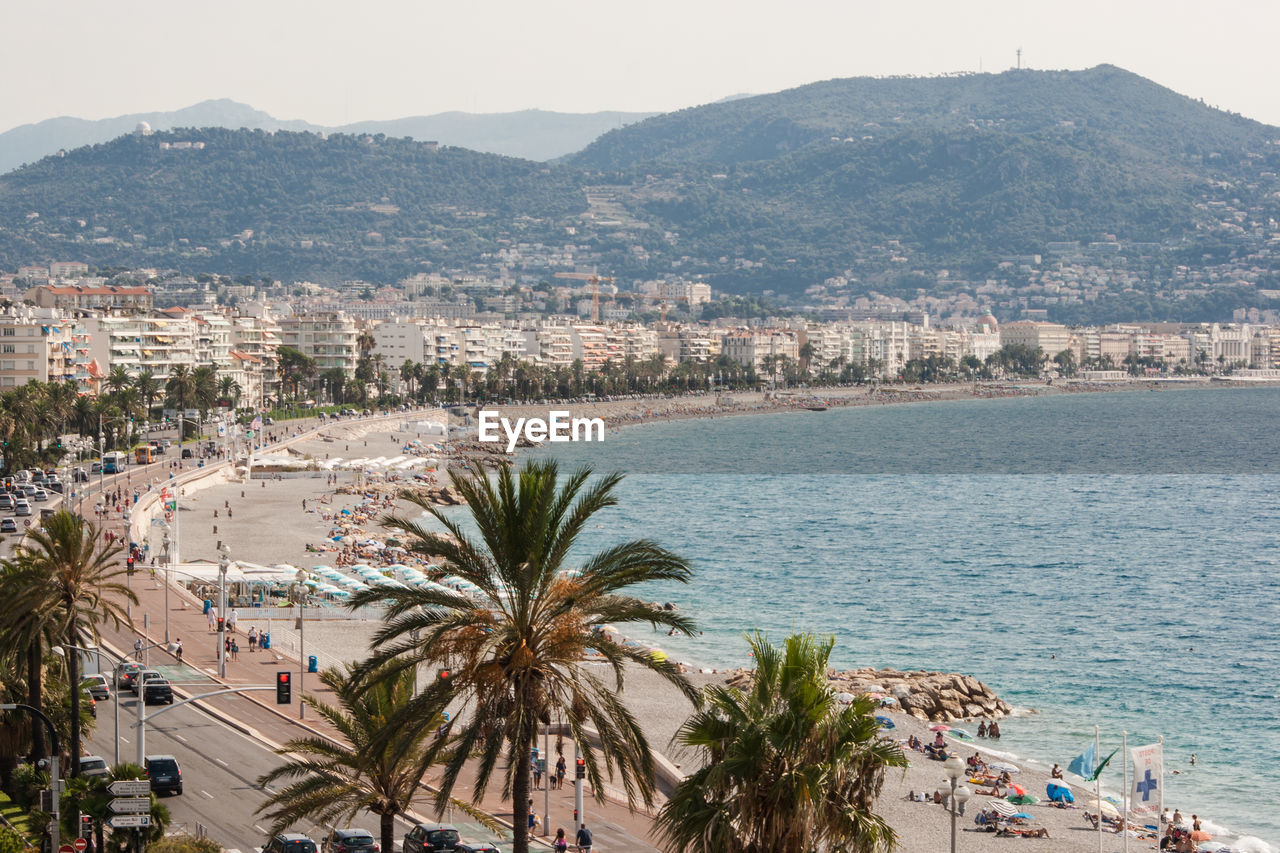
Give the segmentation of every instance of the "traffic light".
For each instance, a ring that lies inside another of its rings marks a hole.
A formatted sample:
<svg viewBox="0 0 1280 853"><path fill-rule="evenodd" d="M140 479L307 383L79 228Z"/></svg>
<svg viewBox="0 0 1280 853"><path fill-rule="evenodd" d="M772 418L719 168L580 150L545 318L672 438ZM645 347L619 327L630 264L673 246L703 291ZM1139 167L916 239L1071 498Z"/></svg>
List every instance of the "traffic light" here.
<svg viewBox="0 0 1280 853"><path fill-rule="evenodd" d="M449 669L441 669L437 671L438 679L443 682L447 681L451 678L452 674Z"/></svg>
<svg viewBox="0 0 1280 853"><path fill-rule="evenodd" d="M224 630L224 621L223 617L218 617L217 622L217 632L222 633Z"/></svg>
<svg viewBox="0 0 1280 853"><path fill-rule="evenodd" d="M285 671L277 672L276 689L276 696L277 704L291 704L291 672Z"/></svg>
<svg viewBox="0 0 1280 853"><path fill-rule="evenodd" d="M135 559L131 556L127 558L127 575L132 576L135 570Z"/></svg>
<svg viewBox="0 0 1280 853"><path fill-rule="evenodd" d="M582 758L577 758L575 762L575 778L581 780L585 778L585 760Z"/></svg>
<svg viewBox="0 0 1280 853"><path fill-rule="evenodd" d="M80 825L79 838L88 839L92 833L93 825L91 816L84 814L80 814Z"/></svg>

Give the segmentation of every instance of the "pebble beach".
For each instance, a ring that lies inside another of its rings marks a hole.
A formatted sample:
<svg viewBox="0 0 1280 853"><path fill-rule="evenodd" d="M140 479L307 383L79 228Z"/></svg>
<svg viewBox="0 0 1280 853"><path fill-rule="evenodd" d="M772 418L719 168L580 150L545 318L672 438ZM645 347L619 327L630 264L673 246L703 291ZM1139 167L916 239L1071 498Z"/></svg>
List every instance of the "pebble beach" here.
<svg viewBox="0 0 1280 853"><path fill-rule="evenodd" d="M350 492L365 484L360 473L338 467L330 474L242 482L230 476L216 476L188 489L179 506L181 560L216 562L219 542L230 545L232 558L265 565L334 565L340 551L317 552L314 548L332 540L334 515L359 509L364 495ZM1098 835L1079 807L1060 808L1047 804L1048 766L1000 751L998 742L954 740L948 741L964 759L978 752L988 760L1008 761L1020 768L1013 781L1041 799L1038 803L1019 807L1031 817L1024 828L1045 828L1048 838L1002 837L978 831L972 818L992 797L975 796L957 822L958 849L968 851L1004 850L1010 846L1027 850L1098 851ZM908 749L909 769L889 772L877 810L893 825L904 851L948 850L952 821L944 806L912 799L908 794L934 791L947 783L942 765ZM734 394L728 399L708 397L607 402L571 407L575 416L605 418L608 429L652 420L744 414L803 407L806 396L767 398L762 394ZM669 685L650 672L632 670L623 695L656 747L678 765L694 761L673 744L674 734L693 708ZM354 422L338 424L295 446L297 452L321 461L397 456L411 437L400 424ZM306 653L319 656L321 667L361 658L377 625L376 614L352 615L334 603L307 609ZM860 405L976 397L973 386L951 386L926 392L896 391L894 398L857 388L823 393L829 405ZM912 735L932 742L931 724L889 707L884 712L895 724L884 733L902 742ZM277 619L270 626L274 646L288 653L297 648L297 633L291 620ZM266 629L266 611L248 607L239 612L240 627ZM552 406L504 408L506 417L544 416ZM692 671L689 677L698 685L724 679L723 673ZM1104 835L1102 850L1121 851L1123 839L1113 834ZM374 520L361 530L370 537L386 540L388 534ZM390 511L414 506L390 500L378 506L377 518ZM1129 838L1129 850L1156 849L1155 841ZM1082 783L1073 786L1079 803L1086 799ZM953 724L974 731L978 722ZM1072 756L1053 756L1064 767Z"/></svg>

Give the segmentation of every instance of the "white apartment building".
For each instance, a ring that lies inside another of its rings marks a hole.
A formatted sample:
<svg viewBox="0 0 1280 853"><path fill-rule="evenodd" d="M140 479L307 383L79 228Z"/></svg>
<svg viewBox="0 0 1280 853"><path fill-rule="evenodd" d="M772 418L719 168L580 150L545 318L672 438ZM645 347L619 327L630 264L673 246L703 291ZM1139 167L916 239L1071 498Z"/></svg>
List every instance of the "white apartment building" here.
<svg viewBox="0 0 1280 853"><path fill-rule="evenodd" d="M355 320L341 313L324 313L302 316L285 317L280 320L281 345L294 348L315 361L319 372L340 367L350 378L354 374L359 355L357 344L358 330Z"/></svg>
<svg viewBox="0 0 1280 853"><path fill-rule="evenodd" d="M534 328L522 330L529 359L541 366L550 367L570 367L573 361L573 338L568 326L545 323Z"/></svg>
<svg viewBox="0 0 1280 853"><path fill-rule="evenodd" d="M572 361L582 360L585 371L599 371L609 360L619 364L622 359L621 353L608 327L589 325L574 325L569 327L572 350Z"/></svg>
<svg viewBox="0 0 1280 853"><path fill-rule="evenodd" d="M81 322L92 343L91 353L105 376L116 366L122 366L131 376L148 370L161 386L171 377L173 366L182 365L192 369L197 364L195 354L196 322L192 316L176 316L123 315L88 318Z"/></svg>
<svg viewBox="0 0 1280 853"><path fill-rule="evenodd" d="M0 390L8 390L34 381L59 383L74 380L82 393L89 393L95 385L89 366L88 341L73 320L60 317L59 312L18 307L0 316Z"/></svg>
<svg viewBox="0 0 1280 853"><path fill-rule="evenodd" d="M258 395L254 398L251 387L242 387L242 405L252 405L264 406L269 401L279 400L281 392L277 353L282 341L280 325L265 311L261 316L242 316L234 318L232 328L232 357L248 356L251 360L239 359L245 370L257 372ZM248 380L252 386L254 380Z"/></svg>
<svg viewBox="0 0 1280 853"><path fill-rule="evenodd" d="M763 372L764 359L771 356L782 356L798 362L800 346L796 332L789 330L768 330L762 331L730 332L722 337L722 351L724 355L744 366L754 368L757 373Z"/></svg>
<svg viewBox="0 0 1280 853"><path fill-rule="evenodd" d="M999 332L1002 346L1023 345L1033 349L1038 348L1051 358L1071 346L1071 334L1067 327L1058 324L1041 321L1017 321L1000 327Z"/></svg>

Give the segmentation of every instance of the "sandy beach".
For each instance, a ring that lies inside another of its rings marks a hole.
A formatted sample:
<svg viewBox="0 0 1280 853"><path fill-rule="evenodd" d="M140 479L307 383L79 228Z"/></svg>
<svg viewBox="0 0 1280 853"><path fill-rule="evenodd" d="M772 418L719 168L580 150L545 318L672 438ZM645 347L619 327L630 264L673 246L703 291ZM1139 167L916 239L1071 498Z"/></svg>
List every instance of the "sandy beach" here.
<svg viewBox="0 0 1280 853"><path fill-rule="evenodd" d="M217 561L217 543L228 542L233 558L266 565L285 563L295 566L334 565L338 552L318 553L310 549L330 539L334 524L324 516L356 508L364 497L336 492L356 484L357 472L337 470L331 483L327 471L319 476L240 482L221 475L189 488L180 505L182 561ZM1051 851L1096 851L1099 839L1080 808L1058 808L1046 804L1045 789L1049 767L999 752L997 742L950 741L965 759L977 750L1020 767L1013 781L1041 800L1020 809L1033 817L1027 825L1048 829L1049 838L1010 838L977 831L972 816L992 798L976 796L958 822L958 850L993 851L1009 848ZM904 772L890 771L878 809L898 832L903 851L948 850L951 822L943 806L909 800L909 792L932 792L946 782L942 765L917 752L907 751L912 765ZM730 406L709 397L608 402L572 408L576 415L605 417L610 427L662 418L701 417L774 410L798 405L797 399L771 400L759 395L734 395ZM693 709L675 689L650 672L632 670L623 693L654 746L679 766L696 760L672 746L672 737ZM362 658L379 623L375 612L354 615L333 603L308 607L304 654L316 654L322 667ZM329 427L322 436L298 443L297 450L320 461L398 455L407 441L402 422L355 422ZM855 405L973 397L973 385L929 390L927 397L892 398L862 389L847 389L848 395L824 394L824 399ZM296 656L300 639L293 620L276 616L270 622L273 648ZM896 726L885 734L904 741L910 734L932 741L929 725L898 711L886 711ZM267 629L268 610L246 606L239 611L239 629ZM525 416L547 411L548 407L510 407L507 414ZM387 534L374 522L365 527L368 536L385 540ZM1102 849L1120 851L1121 838L1108 834ZM1130 838L1131 850L1155 849L1154 842ZM705 684L723 675L693 673L694 683ZM1078 803L1086 798L1081 786L1075 786ZM1190 804L1170 803L1190 815ZM1072 756L1053 756L1064 767ZM978 722L959 724L973 732Z"/></svg>

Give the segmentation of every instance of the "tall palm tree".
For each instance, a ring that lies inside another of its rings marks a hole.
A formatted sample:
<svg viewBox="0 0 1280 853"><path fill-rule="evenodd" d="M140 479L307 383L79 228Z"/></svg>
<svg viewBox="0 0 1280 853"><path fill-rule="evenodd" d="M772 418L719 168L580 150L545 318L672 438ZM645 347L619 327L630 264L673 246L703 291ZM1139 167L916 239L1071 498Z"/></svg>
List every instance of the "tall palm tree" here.
<svg viewBox="0 0 1280 853"><path fill-rule="evenodd" d="M129 387L133 384L133 380L129 375L126 369L120 365L116 365L110 371L104 383L111 393L117 393Z"/></svg>
<svg viewBox="0 0 1280 853"><path fill-rule="evenodd" d="M241 395L241 390L239 385L233 377L229 376L223 376L218 382L218 399L227 401L230 406L233 410L237 408L239 399Z"/></svg>
<svg viewBox="0 0 1280 853"><path fill-rule="evenodd" d="M705 706L684 724L675 737L680 743L701 753L702 767L683 781L659 813L657 822L664 849L676 853L806 853L819 849L864 853L890 850L897 840L890 826L873 811L887 768L908 766L899 745L879 738L874 699L862 697L842 707L825 676L834 638L820 640L810 635L793 635L778 649L758 633L748 639L757 665L753 683L746 689L713 684L704 690Z"/></svg>
<svg viewBox="0 0 1280 853"><path fill-rule="evenodd" d="M141 398L145 409L145 418L150 420L153 403L160 391L157 381L150 370L143 370L134 378L134 386Z"/></svg>
<svg viewBox="0 0 1280 853"><path fill-rule="evenodd" d="M606 768L618 771L630 802L652 803L654 760L644 734L616 693L623 688L626 663L639 665L663 675L693 700L696 693L674 664L637 649L602 641L597 630L605 624L644 623L692 633L692 620L627 594L631 586L650 581L687 581L692 571L686 561L650 540L626 541L587 557L571 572L568 559L575 543L597 513L615 505L619 473L590 482L591 470L583 467L561 481L555 461L527 462L518 472L504 464L492 477L483 468L469 475L451 471L451 482L467 503L474 535L457 519L415 495L405 495L446 532L429 529L415 516L391 516L385 526L402 531L414 552L443 559L443 568L481 589L479 600L441 588L379 589L356 594L351 607L386 601L386 622L374 637L374 651L364 670L385 667L390 674L423 664L449 671L449 677L435 680L394 721L395 727L428 727L435 713L452 704L466 706L473 713L453 716L445 726L444 735L457 738L456 751L447 761L436 804L441 810L456 784L467 757L479 752L473 799L480 800L501 757L507 766L501 789L514 805L515 853L528 853L529 833L522 809L530 794L530 753L539 725L558 713L565 719L577 744L588 744L587 725L594 727ZM613 678L602 679L583 662L586 648L597 648L611 666ZM598 800L603 797L604 781L594 750L584 750L586 770Z"/></svg>
<svg viewBox="0 0 1280 853"><path fill-rule="evenodd" d="M16 614L28 609L47 611L62 643L82 647L87 639L96 641L99 623L107 619L117 626L127 619L123 601L138 602L132 591L117 579L125 574L125 567L117 559L121 551L119 543L105 543L99 527L64 509L44 520L43 527L29 533L26 541L15 550L15 561L26 576L26 588L4 602L4 608ZM71 733L72 776L79 774L80 726L74 723ZM78 654L67 654L68 684L79 687ZM81 690L70 689L71 721L80 720Z"/></svg>
<svg viewBox="0 0 1280 853"><path fill-rule="evenodd" d="M181 412L192 407L195 401L195 387L191 369L182 363L172 367L165 387L166 403L171 408L179 410L179 418L181 418ZM179 445L185 439L185 420L179 419Z"/></svg>
<svg viewBox="0 0 1280 853"><path fill-rule="evenodd" d="M28 563L5 560L0 566L0 611L0 648L19 656L26 668L26 703L37 708L45 708L44 691L44 657L59 639L51 608L31 608L19 603L34 584L41 583L42 578L38 573L34 575ZM47 755L44 723L38 719L31 719L31 755L33 759Z"/></svg>
<svg viewBox="0 0 1280 853"><path fill-rule="evenodd" d="M424 774L448 752L436 731L445 718L438 714L421 727L388 729L390 722L408 707L414 693L414 673L408 670L386 675L375 671L369 689L358 691L352 667L343 672L332 668L321 673L320 680L338 696L342 707L329 706L309 696L303 700L339 731L346 744L319 737L307 737L290 740L277 753L292 759L261 777L257 783L263 787L285 778L293 781L266 800L257 810L272 820L271 834L277 834L302 819L325 824L345 821L366 810L380 816L381 849L393 850L396 816L404 814L421 786ZM469 804L454 799L453 804L487 824L492 821Z"/></svg>
<svg viewBox="0 0 1280 853"><path fill-rule="evenodd" d="M202 365L195 368L191 373L195 406L200 412L200 418L202 422L206 420L208 411L216 405L218 398L217 367L210 365Z"/></svg>

